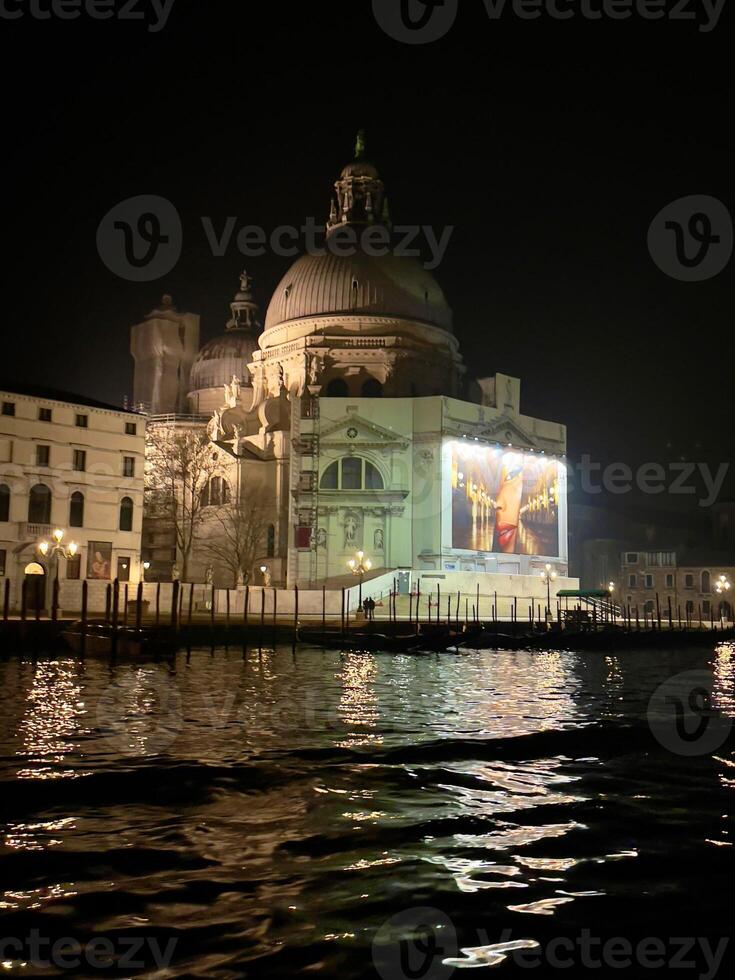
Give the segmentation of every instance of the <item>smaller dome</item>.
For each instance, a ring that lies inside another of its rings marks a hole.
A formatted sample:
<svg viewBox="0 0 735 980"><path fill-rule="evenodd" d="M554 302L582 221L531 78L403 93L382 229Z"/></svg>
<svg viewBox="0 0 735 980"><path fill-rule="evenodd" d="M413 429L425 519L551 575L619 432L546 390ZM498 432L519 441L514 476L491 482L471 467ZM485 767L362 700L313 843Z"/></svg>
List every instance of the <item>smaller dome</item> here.
<svg viewBox="0 0 735 980"><path fill-rule="evenodd" d="M349 178L366 178L374 180L379 179L379 175L376 167L371 163L366 160L361 159L353 161L343 168L339 179L343 180Z"/></svg>
<svg viewBox="0 0 735 980"><path fill-rule="evenodd" d="M210 388L218 388L230 383L234 375L238 377L245 388L252 384L247 366L252 360L253 353L258 350L258 340L249 330L231 329L224 334L209 341L201 350L197 356L191 370L190 383L192 391Z"/></svg>

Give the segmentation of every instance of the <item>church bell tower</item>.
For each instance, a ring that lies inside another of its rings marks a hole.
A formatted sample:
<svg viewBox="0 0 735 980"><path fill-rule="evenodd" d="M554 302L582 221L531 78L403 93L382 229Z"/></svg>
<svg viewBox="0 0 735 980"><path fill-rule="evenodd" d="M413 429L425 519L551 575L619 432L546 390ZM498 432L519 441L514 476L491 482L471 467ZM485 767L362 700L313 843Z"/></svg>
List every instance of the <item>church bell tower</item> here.
<svg viewBox="0 0 735 980"><path fill-rule="evenodd" d="M165 295L159 305L131 330L131 353L135 361L134 380L134 406L151 415L166 415L187 413L190 372L199 348L200 316L176 310L171 296Z"/></svg>

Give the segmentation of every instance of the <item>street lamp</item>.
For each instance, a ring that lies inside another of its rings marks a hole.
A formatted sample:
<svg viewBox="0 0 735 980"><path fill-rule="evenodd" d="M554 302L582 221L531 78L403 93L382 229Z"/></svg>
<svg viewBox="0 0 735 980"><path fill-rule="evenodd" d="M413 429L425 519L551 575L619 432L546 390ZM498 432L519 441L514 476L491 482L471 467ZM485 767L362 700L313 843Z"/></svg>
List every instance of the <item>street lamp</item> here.
<svg viewBox="0 0 735 980"><path fill-rule="evenodd" d="M731 584L725 574L721 574L715 585L715 591L721 596L727 593L731 587ZM724 625L724 612L726 604L724 600L720 600L720 615L721 625Z"/></svg>
<svg viewBox="0 0 735 980"><path fill-rule="evenodd" d="M365 557L365 553L361 550L356 552L356 556L347 563L353 575L359 576L359 605L362 606L362 591L363 577L365 573L370 571L372 567L372 561Z"/></svg>
<svg viewBox="0 0 735 980"><path fill-rule="evenodd" d="M549 615L551 606L551 598L550 594L551 584L557 577L557 572L552 568L551 564L547 563L544 569L541 573L542 580L546 583L547 589L547 596L546 619Z"/></svg>
<svg viewBox="0 0 735 980"><path fill-rule="evenodd" d="M141 582L145 582L146 578L146 574L151 566L151 561L143 561L141 567L142 568L141 575Z"/></svg>
<svg viewBox="0 0 735 980"><path fill-rule="evenodd" d="M49 589L53 589L53 583L58 577L58 566L59 558L69 562L77 557L79 548L77 542L70 542L68 546L63 545L65 530L58 528L52 534L53 541L43 540L38 543L37 550L46 562L49 573L48 577L46 598L48 608L51 609L52 602L49 602Z"/></svg>

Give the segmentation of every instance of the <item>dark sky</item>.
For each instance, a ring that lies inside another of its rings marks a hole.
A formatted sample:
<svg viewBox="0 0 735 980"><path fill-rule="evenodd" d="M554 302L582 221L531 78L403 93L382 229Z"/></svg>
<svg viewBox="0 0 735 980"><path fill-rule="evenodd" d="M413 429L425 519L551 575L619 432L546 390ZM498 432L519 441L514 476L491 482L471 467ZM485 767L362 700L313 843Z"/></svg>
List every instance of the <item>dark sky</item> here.
<svg viewBox="0 0 735 980"><path fill-rule="evenodd" d="M732 13L726 10L716 30L703 34L692 21L521 20L509 13L491 23L481 0L461 0L458 20L445 39L411 47L388 38L373 18L371 0L254 3L177 0L165 30L150 34L140 22L0 20L3 109L5 370L20 380L61 386L118 403L132 389L128 329L168 290L182 307L201 312L204 339L222 330L239 270L247 263L263 305L290 262L274 256L245 261L233 247L224 259L211 256L199 216L273 227L326 216L331 184L351 154L356 129L366 127L370 153L386 181L396 221L455 227L449 252L436 274L450 301L465 358L475 374L505 372L522 377L524 411L568 423L571 453L606 458L665 460L670 454L717 460L732 458L733 266L706 282L685 284L660 273L647 252L646 233L652 217L670 201L688 194L709 194L733 206ZM184 221L184 251L177 268L160 283L134 284L114 277L96 252L96 229L103 215L120 200L143 193L160 194L174 202Z"/></svg>

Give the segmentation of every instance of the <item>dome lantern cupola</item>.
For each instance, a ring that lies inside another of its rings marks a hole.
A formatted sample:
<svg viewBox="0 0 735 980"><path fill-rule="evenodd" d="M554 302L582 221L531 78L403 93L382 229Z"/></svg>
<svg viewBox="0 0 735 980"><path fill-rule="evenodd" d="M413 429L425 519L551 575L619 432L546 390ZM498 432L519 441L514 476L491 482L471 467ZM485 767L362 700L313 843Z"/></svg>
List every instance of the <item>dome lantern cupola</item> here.
<svg viewBox="0 0 735 980"><path fill-rule="evenodd" d="M223 385L230 383L236 376L243 388L251 386L251 379L247 366L258 347L258 336L262 328L259 317L259 307L252 294L253 279L244 271L240 277L240 288L230 305L231 317L227 323L224 333L206 343L199 352L191 370L190 383L191 399L197 392L212 391L214 400L219 405ZM204 400L198 398L199 410L204 406Z"/></svg>
<svg viewBox="0 0 735 980"><path fill-rule="evenodd" d="M258 318L259 308L252 293L253 278L244 270L240 277L240 289L231 303L232 318L227 325L227 330L238 329L258 332L263 328Z"/></svg>
<svg viewBox="0 0 735 980"><path fill-rule="evenodd" d="M346 224L368 225L381 224L390 227L388 205L384 185L375 166L366 159L366 146L364 130L359 130L356 141L354 160L344 168L335 184L335 194L332 199L329 219L327 223L327 234Z"/></svg>

